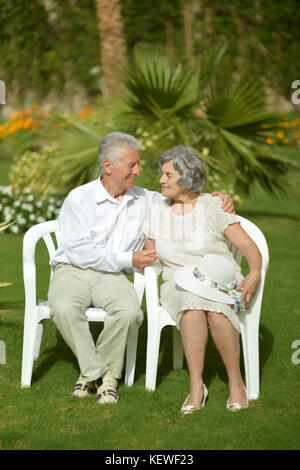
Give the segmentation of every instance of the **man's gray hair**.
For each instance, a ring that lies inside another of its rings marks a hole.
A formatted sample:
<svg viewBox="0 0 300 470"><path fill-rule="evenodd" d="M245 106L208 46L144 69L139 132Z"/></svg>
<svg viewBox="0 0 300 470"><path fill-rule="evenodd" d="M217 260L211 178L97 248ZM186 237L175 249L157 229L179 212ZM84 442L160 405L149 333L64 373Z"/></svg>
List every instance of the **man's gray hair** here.
<svg viewBox="0 0 300 470"><path fill-rule="evenodd" d="M204 163L202 159L194 153L192 149L182 146L178 146L164 152L159 156L158 163L160 171L162 171L162 167L167 161L172 161L175 169L179 173L180 177L178 182L180 186L189 190L192 192L200 192L205 184L206 178L206 172Z"/></svg>
<svg viewBox="0 0 300 470"><path fill-rule="evenodd" d="M122 151L125 149L134 149L138 150L140 147L140 142L134 137L128 134L120 132L113 132L106 135L102 140L99 146L98 155L98 160L101 173L105 171L103 165L104 160L109 160L113 164L123 156Z"/></svg>

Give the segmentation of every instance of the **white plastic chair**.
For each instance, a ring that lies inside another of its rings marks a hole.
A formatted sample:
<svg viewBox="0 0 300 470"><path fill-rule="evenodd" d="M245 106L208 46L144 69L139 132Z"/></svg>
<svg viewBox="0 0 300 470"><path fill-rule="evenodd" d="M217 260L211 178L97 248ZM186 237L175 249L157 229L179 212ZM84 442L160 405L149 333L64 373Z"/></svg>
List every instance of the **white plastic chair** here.
<svg viewBox="0 0 300 470"><path fill-rule="evenodd" d="M30 387L31 383L34 360L38 358L39 356L43 332L43 320L50 318L48 301L37 301L36 296L36 276L35 253L36 245L39 239L43 238L48 250L49 256L52 257L56 250L54 242L51 233L55 234L58 245L59 239L58 220L53 221L43 222L32 227L25 233L23 241L23 272L25 292L25 313L24 324L23 347L22 366L21 387ZM127 344L125 378L125 383L129 386L133 384L134 380L138 334L138 330L129 340ZM87 308L86 313L88 321L99 322L104 321L107 312L100 308ZM136 290L139 301L141 303L144 291L144 275L136 271L134 274L134 286ZM53 276L51 271L50 278Z"/></svg>
<svg viewBox="0 0 300 470"><path fill-rule="evenodd" d="M240 324L242 341L247 393L249 399L257 399L259 395L259 322L265 278L269 263L269 256L268 247L264 235L257 226L250 221L238 215L241 225L251 238L255 241L262 255L262 266L260 283L250 308L245 315L240 315ZM181 369L183 365L183 360L184 354L180 334L176 328L175 323L169 314L159 303L159 291L157 279L157 274L151 266L144 269L147 312L148 330L146 364L146 388L151 391L155 390L157 373L159 350L161 331L165 326L169 325L173 326L173 365L174 369ZM242 259L242 254L234 247L230 247L238 264L240 264Z"/></svg>

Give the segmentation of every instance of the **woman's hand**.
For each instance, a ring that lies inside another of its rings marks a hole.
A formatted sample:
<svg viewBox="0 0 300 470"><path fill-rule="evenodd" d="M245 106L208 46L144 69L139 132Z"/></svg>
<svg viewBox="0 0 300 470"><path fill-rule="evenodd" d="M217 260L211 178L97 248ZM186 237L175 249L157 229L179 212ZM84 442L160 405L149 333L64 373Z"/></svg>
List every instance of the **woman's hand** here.
<svg viewBox="0 0 300 470"><path fill-rule="evenodd" d="M224 230L224 235L247 259L250 271L248 275L240 282L236 288L236 290L242 292L241 299L247 304L252 300L256 292L260 279L261 274L262 258L260 251L255 243L244 230L238 222L230 225Z"/></svg>
<svg viewBox="0 0 300 470"><path fill-rule="evenodd" d="M259 284L260 278L260 272L258 271L252 271L240 282L236 288L236 290L242 292L241 299L246 303L244 304L249 304L253 298L255 294Z"/></svg>
<svg viewBox="0 0 300 470"><path fill-rule="evenodd" d="M158 257L155 250L144 250L142 251L134 252L132 258L132 262L133 266L142 269L146 267L146 266L150 266L155 262Z"/></svg>

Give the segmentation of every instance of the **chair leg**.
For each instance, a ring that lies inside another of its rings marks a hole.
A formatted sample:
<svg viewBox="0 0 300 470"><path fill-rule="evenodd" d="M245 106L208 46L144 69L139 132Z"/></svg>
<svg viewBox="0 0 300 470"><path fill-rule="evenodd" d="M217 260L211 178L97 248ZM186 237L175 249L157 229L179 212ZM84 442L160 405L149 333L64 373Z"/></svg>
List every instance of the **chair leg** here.
<svg viewBox="0 0 300 470"><path fill-rule="evenodd" d="M240 322L241 334L242 341L243 355L244 366L246 387L248 399L249 399L250 395L250 389L249 374L248 353L247 337L246 332L246 326L244 322Z"/></svg>
<svg viewBox="0 0 300 470"><path fill-rule="evenodd" d="M27 319L25 316L24 330L23 343L22 366L21 383L21 387L30 387L31 383L33 367L34 359L36 338L37 332L37 324L36 311L34 315L27 315Z"/></svg>
<svg viewBox="0 0 300 470"><path fill-rule="evenodd" d="M136 363L137 348L138 338L138 334L139 330L137 328L137 330L132 336L129 340L127 344L126 359L125 382L126 386L132 386L134 382L135 369Z"/></svg>
<svg viewBox="0 0 300 470"><path fill-rule="evenodd" d="M180 334L176 327L173 327L173 334L172 332L173 340L173 366L174 370L178 369L182 369L183 365L183 361L184 355L182 342Z"/></svg>
<svg viewBox="0 0 300 470"><path fill-rule="evenodd" d="M35 345L34 360L38 359L39 355L40 355L40 351L42 339L44 326L43 321L41 321L38 325L37 327Z"/></svg>
<svg viewBox="0 0 300 470"><path fill-rule="evenodd" d="M161 330L157 324L151 325L148 322L148 335L147 346L146 369L146 388L150 391L154 391L156 387L157 372L158 364L158 359L160 342Z"/></svg>
<svg viewBox="0 0 300 470"><path fill-rule="evenodd" d="M241 328L243 351L246 380L247 395L249 400L257 399L259 395L259 325L253 322L251 323L249 318L240 323Z"/></svg>
<svg viewBox="0 0 300 470"><path fill-rule="evenodd" d="M249 399L252 400L257 399L259 395L259 342L258 327L256 331L252 329L249 331L247 331L248 354L249 380L250 389L248 393L249 393Z"/></svg>

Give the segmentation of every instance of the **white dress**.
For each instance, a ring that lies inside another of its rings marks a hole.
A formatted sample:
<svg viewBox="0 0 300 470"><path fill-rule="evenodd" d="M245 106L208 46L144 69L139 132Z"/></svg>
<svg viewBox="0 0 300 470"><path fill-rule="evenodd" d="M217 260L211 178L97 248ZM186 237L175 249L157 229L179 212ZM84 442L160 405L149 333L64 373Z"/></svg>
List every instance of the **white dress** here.
<svg viewBox="0 0 300 470"><path fill-rule="evenodd" d="M204 193L199 196L196 204L191 212L185 216L173 214L169 198L152 205L143 224L143 231L146 238L154 239L156 243L156 250L159 258L153 265L158 272L162 272L163 283L160 287L160 303L170 314L176 323L178 330L182 314L186 310L202 310L223 313L231 322L236 329L240 331L238 316L230 305L208 300L182 289L174 283L174 272L182 266L197 264L200 258L208 254L216 254L224 257L233 263L236 278L240 282L243 278L239 265L235 261L232 254L229 250L223 232L231 224L239 222L235 215L225 212L222 208L222 200L218 197L214 197L209 194Z"/></svg>

